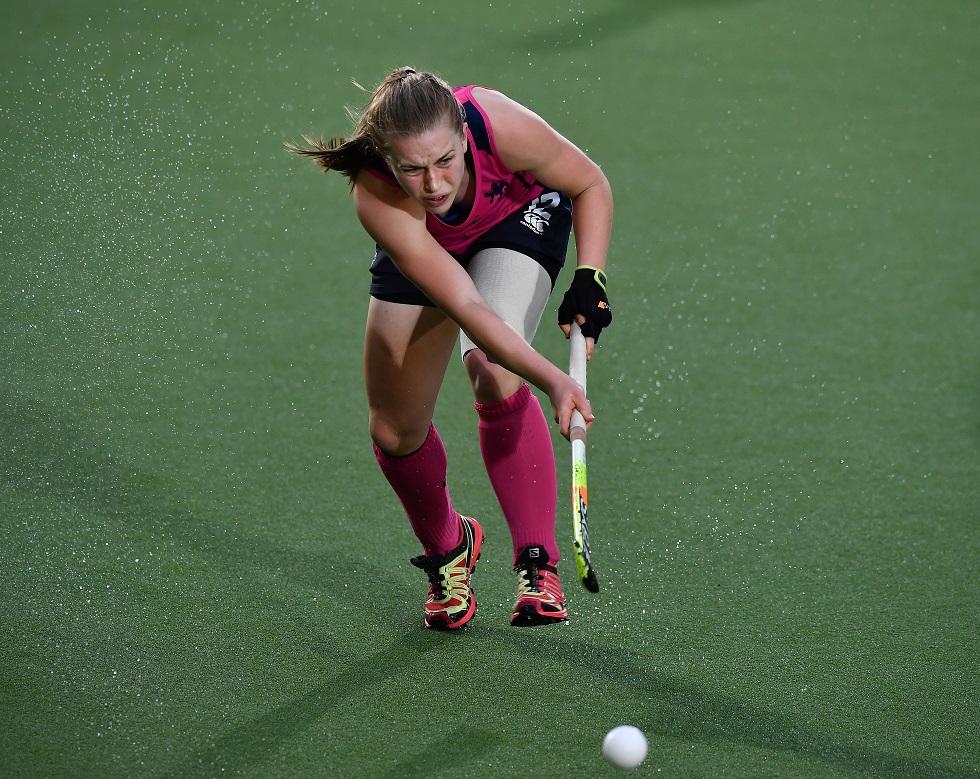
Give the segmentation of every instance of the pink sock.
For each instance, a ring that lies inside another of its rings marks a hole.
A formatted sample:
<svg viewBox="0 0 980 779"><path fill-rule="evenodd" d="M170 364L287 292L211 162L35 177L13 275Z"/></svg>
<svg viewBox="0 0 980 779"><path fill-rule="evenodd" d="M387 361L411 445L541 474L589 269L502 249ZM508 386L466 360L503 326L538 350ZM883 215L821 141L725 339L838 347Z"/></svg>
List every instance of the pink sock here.
<svg viewBox="0 0 980 779"><path fill-rule="evenodd" d="M545 548L553 565L560 558L555 536L555 525L557 505L557 482L554 453L548 424L540 404L528 385L524 384L518 392L503 401L489 404L475 403L479 418L480 446L487 472L512 535L515 562L519 552L527 546L540 545Z"/></svg>
<svg viewBox="0 0 980 779"><path fill-rule="evenodd" d="M459 545L462 535L460 515L453 509L447 484L447 454L440 436L431 422L428 436L420 449L403 457L394 457L386 454L374 444L374 453L383 473L404 507L414 532L422 544L426 555L443 554Z"/></svg>

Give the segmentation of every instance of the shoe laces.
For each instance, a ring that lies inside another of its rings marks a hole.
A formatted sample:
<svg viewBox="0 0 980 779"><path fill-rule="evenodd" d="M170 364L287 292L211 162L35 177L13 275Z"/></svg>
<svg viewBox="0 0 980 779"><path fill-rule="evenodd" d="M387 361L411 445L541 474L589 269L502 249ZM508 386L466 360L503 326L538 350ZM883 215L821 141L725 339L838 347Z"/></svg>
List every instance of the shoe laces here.
<svg viewBox="0 0 980 779"><path fill-rule="evenodd" d="M437 600L443 601L455 597L464 601L468 596L469 591L468 578L468 571L466 563L466 550L448 562L442 563L439 558L423 558L420 565L413 559L414 564L426 571L430 585L430 594Z"/></svg>
<svg viewBox="0 0 980 779"><path fill-rule="evenodd" d="M519 573L517 591L518 597L531 594L537 594L539 591L537 587L537 569L522 569Z"/></svg>
<svg viewBox="0 0 980 779"><path fill-rule="evenodd" d="M518 573L518 595L531 594L540 594L542 591L541 583L544 578L541 569L536 565L530 565L526 566L519 566L515 569Z"/></svg>

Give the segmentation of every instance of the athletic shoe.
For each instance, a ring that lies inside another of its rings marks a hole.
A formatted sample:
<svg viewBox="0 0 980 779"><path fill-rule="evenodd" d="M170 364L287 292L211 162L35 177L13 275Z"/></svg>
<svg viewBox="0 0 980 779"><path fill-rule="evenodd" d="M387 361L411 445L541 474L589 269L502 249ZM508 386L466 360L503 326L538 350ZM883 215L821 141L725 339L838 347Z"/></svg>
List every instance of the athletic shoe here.
<svg viewBox="0 0 980 779"><path fill-rule="evenodd" d="M540 546L531 546L522 550L517 559L515 570L518 574L517 599L511 621L512 626L522 627L548 624L567 620L568 616L561 584L556 567L548 564L549 560L546 550Z"/></svg>
<svg viewBox="0 0 980 779"><path fill-rule="evenodd" d="M460 628L472 618L476 608L476 599L470 584L470 578L480 554L483 537L482 528L476 520L462 516L463 540L455 549L442 555L420 556L411 559L411 563L426 572L430 586L428 596L424 605L424 624L426 628L445 630Z"/></svg>

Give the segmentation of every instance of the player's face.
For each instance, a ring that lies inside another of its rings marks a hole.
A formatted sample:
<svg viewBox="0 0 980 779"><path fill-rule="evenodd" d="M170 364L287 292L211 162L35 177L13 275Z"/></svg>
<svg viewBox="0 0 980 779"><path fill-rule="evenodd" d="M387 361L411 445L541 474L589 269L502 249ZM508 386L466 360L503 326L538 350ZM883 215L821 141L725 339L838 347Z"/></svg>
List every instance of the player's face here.
<svg viewBox="0 0 980 779"><path fill-rule="evenodd" d="M418 136L396 138L389 143L388 162L397 180L407 194L419 203L428 211L438 215L444 215L456 204L463 204L471 178L465 164L466 136L457 134L448 124L443 123Z"/></svg>

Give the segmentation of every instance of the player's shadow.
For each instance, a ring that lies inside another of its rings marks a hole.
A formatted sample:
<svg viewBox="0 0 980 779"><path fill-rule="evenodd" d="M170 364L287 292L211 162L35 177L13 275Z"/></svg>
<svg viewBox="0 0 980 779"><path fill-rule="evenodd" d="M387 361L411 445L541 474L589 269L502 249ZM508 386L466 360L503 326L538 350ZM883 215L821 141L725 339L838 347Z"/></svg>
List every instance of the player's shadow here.
<svg viewBox="0 0 980 779"><path fill-rule="evenodd" d="M337 718L338 713L357 702L365 689L392 682L420 663L427 667L452 667L451 658L461 639L474 654L487 651L480 643L490 641L498 652L502 645L516 655L526 655L529 668L540 662L542 652L549 652L569 677L581 679L583 690L611 686L632 691L630 717L652 737L688 743L731 743L773 752L794 754L803 759L849 775L925 779L972 779L976 773L941 763L914 760L862 745L830 738L732 696L696 688L645 668L614 648L562 636L559 640L530 637L528 632L508 628L451 637L449 642L413 626L383 649L360 660L305 693L224 734L209 747L189 755L168 777L189 777L223 772L232 775L258 764L325 717ZM434 733L431 744L421 730L418 748L378 775L384 779L437 774L485 760L503 741L502 736L466 724ZM454 744L449 752L437 745ZM508 680L500 679L501 688L506 688Z"/></svg>
<svg viewBox="0 0 980 779"><path fill-rule="evenodd" d="M429 653L441 656L421 660L428 665L443 665L442 653L454 651L441 641L446 635L423 631L418 625L417 615L413 611L411 628L393 640L386 648L358 659L342 671L326 675L321 683L249 721L227 731L207 747L194 751L161 775L171 779L187 779L191 777L222 775L234 776L261 764L293 740L326 718L338 722L343 721L342 712L349 708L356 708L366 689L378 688L400 678ZM464 766L496 748L503 740L502 736L472 726L464 722L455 725L445 722L430 734L441 747L435 748L426 743L423 731L427 723L420 723L419 749L413 753L402 754L395 764L377 774L378 779L426 776L443 768ZM357 734L335 734L339 743L357 744ZM455 644L460 636L450 636L450 643ZM434 702L434 706L444 705L446 701ZM323 651L325 659L333 653Z"/></svg>
<svg viewBox="0 0 980 779"><path fill-rule="evenodd" d="M494 652L503 648L515 656L526 655L526 665L532 668L546 651L586 687L612 686L633 691L631 715L651 736L691 743L738 743L760 749L795 754L838 771L867 776L915 777L919 779L966 779L977 774L944 764L914 760L827 736L727 694L704 690L651 671L614 648L550 631L483 628L463 637L470 652L487 654L482 642L492 642ZM219 522L206 522L184 509L155 477L118 463L80 434L72 417L7 391L0 396L5 408L0 431L0 476L7 487L90 507L108 521L146 525L147 521L179 543L185 543L217 560L236 559L239 564L283 572L305 585L323 588L317 574L324 561L239 535L230 535ZM452 667L452 653L460 651L459 641L441 642L415 625L418 615L412 614L413 625L377 651L368 650L339 671L325 661L323 682L220 735L205 747L188 752L166 776L185 777L227 772L231 776L263 762L300 733L356 704L364 689L398 679L421 662L431 666ZM416 753L403 755L384 777L424 775L437 769L476 760L498 748L500 735L461 724L452 742L463 746L443 758L422 739ZM332 632L315 637L325 658L342 648Z"/></svg>
<svg viewBox="0 0 980 779"><path fill-rule="evenodd" d="M859 744L834 739L732 696L691 686L650 670L615 650L584 641L564 639L543 644L512 631L501 631L502 643L508 644L515 653L526 654L530 665L546 650L569 667L573 676L583 680L583 687L600 689L607 685L634 691L630 698L630 719L650 736L690 743L734 743L778 753L792 753L814 763L822 763L832 770L869 777L906 777L910 779L975 779L976 772L936 762L916 760Z"/></svg>
<svg viewBox="0 0 980 779"><path fill-rule="evenodd" d="M109 446L82 432L82 426L69 408L61 408L0 382L0 484L18 499L19 510L42 510L53 502L72 506L78 515L138 544L147 536L155 545L162 537L208 561L209 566L227 566L238 578L249 571L263 571L285 576L299 586L346 603L350 596L344 586L333 587L323 572L331 563L326 554L271 544L267 538L256 538L240 527L229 526L227 517L205 517L188 509L169 481L115 457ZM197 748L189 746L173 767L161 772L168 777L235 775L262 762L281 749L285 743L326 718L336 718L345 706L355 706L364 689L401 677L429 651L439 651L440 642L418 628L418 616L413 609L407 631L384 649L358 649L350 666L337 673L338 658L351 657L351 648L335 625L308 639L324 657L322 682L311 687L307 692L219 735L208 745ZM475 755L494 747L501 738L463 723L456 728L453 743L472 744ZM401 755L390 776L425 775L432 754L423 751ZM49 694L40 679L26 678L21 691L25 699ZM364 572L365 559L351 560L334 551L333 567ZM394 592L400 585L386 579L384 569L372 570L367 577L380 589ZM182 573L179 568L149 575L167 577L166 588L180 590ZM133 598L153 598L137 587ZM3 520L17 526L17 517L9 515ZM178 619L171 627L179 633L182 627ZM148 611L155 605L147 599Z"/></svg>

